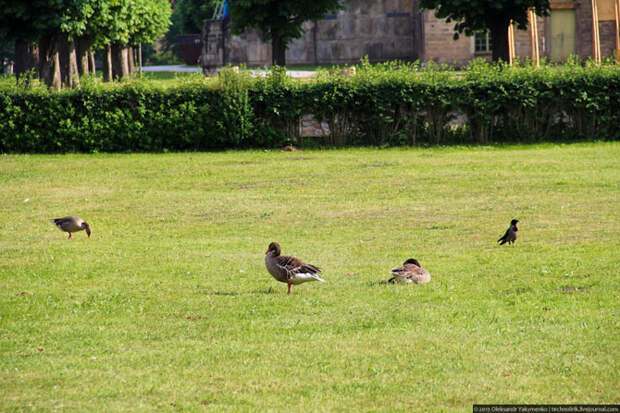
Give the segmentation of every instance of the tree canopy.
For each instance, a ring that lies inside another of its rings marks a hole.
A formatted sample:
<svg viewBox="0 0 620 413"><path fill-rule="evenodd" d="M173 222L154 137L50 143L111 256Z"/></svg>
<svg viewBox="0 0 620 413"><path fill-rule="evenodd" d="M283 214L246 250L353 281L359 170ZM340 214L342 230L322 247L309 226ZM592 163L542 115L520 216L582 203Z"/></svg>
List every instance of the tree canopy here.
<svg viewBox="0 0 620 413"><path fill-rule="evenodd" d="M160 36L164 34L170 24L171 9L168 0L110 0L106 1L96 1L94 17L88 21L87 32L94 42L96 47L100 48L111 44L132 45L151 42Z"/></svg>
<svg viewBox="0 0 620 413"><path fill-rule="evenodd" d="M174 13L172 19L173 25L178 27L179 31L179 34L191 34L200 33L202 29L203 20L207 19L211 19L215 8L216 0L176 0L174 4Z"/></svg>
<svg viewBox="0 0 620 413"><path fill-rule="evenodd" d="M39 49L39 74L49 84L56 82L57 69L53 67L59 61L63 71L65 65L69 65L68 73L62 77L71 80L74 75L72 66L76 66L76 44L78 51L78 61L85 57L89 50L105 48L113 45L117 47L126 48L140 43L151 42L164 33L170 24L171 9L169 0L34 0L26 1L0 0L0 44L14 41L16 45L37 44ZM60 60L56 57L60 51Z"/></svg>
<svg viewBox="0 0 620 413"><path fill-rule="evenodd" d="M447 22L455 21L455 40L461 32L469 36L479 31L489 31L492 38L493 60L508 60L508 39L507 32L510 20L517 24L519 29L526 29L528 24L527 13L528 8L535 8L536 14L542 16L547 15L550 8L549 0L420 0L421 7L428 9L436 9L435 15L439 18L446 18Z"/></svg>
<svg viewBox="0 0 620 413"><path fill-rule="evenodd" d="M289 43L303 35L302 24L307 21L316 21L322 19L326 13L335 12L343 8L340 0L235 0L230 2L228 11L231 17L233 33L240 34L245 30L251 28L260 30L265 40L272 40L272 63L285 66L285 52Z"/></svg>

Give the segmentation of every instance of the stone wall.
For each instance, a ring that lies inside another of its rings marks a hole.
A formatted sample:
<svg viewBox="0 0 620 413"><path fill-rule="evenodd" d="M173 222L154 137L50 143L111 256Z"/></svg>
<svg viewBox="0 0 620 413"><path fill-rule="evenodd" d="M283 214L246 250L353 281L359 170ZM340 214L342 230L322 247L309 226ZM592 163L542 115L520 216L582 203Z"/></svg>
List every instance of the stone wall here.
<svg viewBox="0 0 620 413"><path fill-rule="evenodd" d="M417 52L414 48L413 29L413 0L348 0L346 4L346 9L333 16L328 16L324 19L315 23L302 40L300 45L292 45L290 50L292 63L300 54L295 52L300 49L314 49L316 53L316 63L323 64L340 63L357 63L362 57L367 55L371 61L382 61L398 59L405 60L414 60L417 56Z"/></svg>
<svg viewBox="0 0 620 413"><path fill-rule="evenodd" d="M531 45L529 28L526 30L519 30L515 28L515 55L521 59L531 58ZM545 37L545 23L547 19L544 17L537 17L538 39L539 54L541 58L546 55L547 49L547 41Z"/></svg>
<svg viewBox="0 0 620 413"><path fill-rule="evenodd" d="M414 44L413 30L414 24L414 0L346 0L345 10L333 15L326 15L322 20L315 22L306 22L303 27L306 35L291 43L286 53L287 64L309 65L322 64L337 64L358 63L362 57L367 55L371 61L384 61L397 59L406 60L415 60L419 56ZM250 30L240 36L232 36L227 44L227 60L222 64L246 64L250 66L260 66L271 64L271 44L263 41L259 32L255 30ZM215 42L215 36L208 41Z"/></svg>
<svg viewBox="0 0 620 413"><path fill-rule="evenodd" d="M576 37L575 41L576 53L580 56L592 56L592 48L593 44L592 37L592 13L590 0L578 0L574 2L575 4L576 30Z"/></svg>
<svg viewBox="0 0 620 413"><path fill-rule="evenodd" d="M418 0L345 0L345 9L334 15L327 15L319 22L308 22L304 24L305 35L290 44L286 54L287 63L295 65L338 64L349 64L358 63L362 57L367 55L371 61L383 61L395 59L433 61L461 66L476 57L491 58L491 53L475 54L473 39L462 34L457 42L453 40L453 23L448 23L435 17L433 11L419 11ZM262 66L271 64L271 44L263 41L258 31L248 31L241 36L223 35L221 22L219 28L214 27L209 35L208 47L203 46L203 66L209 62L217 62L217 66L229 64L246 64L250 66ZM575 0L571 3L563 0L562 5L574 8L576 20L576 53L584 58L592 55L592 33L590 0ZM601 49L603 56L612 56L615 45L615 21L600 21ZM538 17L539 49L541 57L549 55L550 35L550 18ZM516 56L527 58L531 56L529 31L515 30ZM203 43L205 33L203 28Z"/></svg>
<svg viewBox="0 0 620 413"><path fill-rule="evenodd" d="M604 57L610 57L614 56L616 30L615 21L599 21L599 32L601 43L601 55Z"/></svg>
<svg viewBox="0 0 620 413"><path fill-rule="evenodd" d="M439 63L454 64L458 66L464 65L474 57L474 47L472 38L464 35L460 35L459 40L453 41L454 27L454 23L446 23L445 20L436 18L433 11L424 11L422 14L422 26L423 47L422 60L427 61L431 60Z"/></svg>
<svg viewBox="0 0 620 413"><path fill-rule="evenodd" d="M575 0L574 5L576 24L575 32L576 34L576 54L582 57L587 57L592 56L593 41L592 38L592 15L591 0ZM602 56L613 56L613 52L615 48L615 21L599 21L599 33L601 45L601 52Z"/></svg>
<svg viewBox="0 0 620 413"><path fill-rule="evenodd" d="M201 36L201 49L202 49L199 61L203 69L203 72L207 75L214 73L216 68L222 66L224 63L224 22L220 20L204 20Z"/></svg>
<svg viewBox="0 0 620 413"><path fill-rule="evenodd" d="M458 41L452 41L454 23L447 23L434 17L434 12L430 11L422 12L423 27L421 51L422 60L433 60L439 63L462 65L476 57L490 57L490 54L477 54L474 51L472 38L461 35ZM575 11L576 54L585 58L592 56L592 13L590 0L576 0L568 7L572 7ZM601 46L601 52L603 56L612 56L615 48L615 21L599 21L599 27ZM539 52L541 57L549 56L550 32L550 17L537 17L538 29ZM529 30L515 30L515 48L517 57L528 58L532 55L529 37ZM559 3L567 4L566 0Z"/></svg>

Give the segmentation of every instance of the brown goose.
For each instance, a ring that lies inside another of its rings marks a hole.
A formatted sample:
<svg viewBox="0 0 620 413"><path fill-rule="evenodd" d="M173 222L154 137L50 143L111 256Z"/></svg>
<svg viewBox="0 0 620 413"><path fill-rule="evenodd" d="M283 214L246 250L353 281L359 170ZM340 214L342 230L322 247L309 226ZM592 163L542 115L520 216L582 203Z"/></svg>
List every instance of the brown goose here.
<svg viewBox="0 0 620 413"><path fill-rule="evenodd" d="M512 219L509 227L504 235L499 239L498 240L500 246L506 243L513 244L516 240L518 231L517 224L519 221L515 219Z"/></svg>
<svg viewBox="0 0 620 413"><path fill-rule="evenodd" d="M69 233L68 239L72 239L72 233L78 231L85 230L90 239L91 232L89 224L81 218L77 216L68 216L66 217L53 219L52 222L54 224L62 231Z"/></svg>
<svg viewBox="0 0 620 413"><path fill-rule="evenodd" d="M324 282L326 281L317 275L321 272L320 268L310 264L306 264L294 257L281 255L281 246L276 242L271 242L266 252L265 263L266 267L269 272L275 279L288 285L288 294L290 294L292 285L297 285L305 282L314 281L319 281Z"/></svg>
<svg viewBox="0 0 620 413"><path fill-rule="evenodd" d="M422 267L416 259L410 258L404 262L402 266L392 269L391 273L395 276L388 280L389 283L393 283L397 282L402 283L412 283L419 284L428 283L431 278L430 273Z"/></svg>

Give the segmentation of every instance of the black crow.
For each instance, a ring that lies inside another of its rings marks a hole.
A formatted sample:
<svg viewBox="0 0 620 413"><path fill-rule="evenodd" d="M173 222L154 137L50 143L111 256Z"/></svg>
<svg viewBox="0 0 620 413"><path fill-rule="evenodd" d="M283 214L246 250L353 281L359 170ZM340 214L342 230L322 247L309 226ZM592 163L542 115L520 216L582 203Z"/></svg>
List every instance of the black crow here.
<svg viewBox="0 0 620 413"><path fill-rule="evenodd" d="M506 232L498 241L500 246L506 243L513 244L516 240L518 231L517 224L519 221L515 219L514 218L511 222L509 227Z"/></svg>

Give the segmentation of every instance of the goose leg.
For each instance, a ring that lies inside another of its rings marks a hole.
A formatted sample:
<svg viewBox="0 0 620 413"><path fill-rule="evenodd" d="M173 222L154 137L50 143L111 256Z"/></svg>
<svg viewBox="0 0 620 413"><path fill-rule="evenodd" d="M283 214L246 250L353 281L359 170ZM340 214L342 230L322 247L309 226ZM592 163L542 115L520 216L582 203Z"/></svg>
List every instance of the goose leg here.
<svg viewBox="0 0 620 413"><path fill-rule="evenodd" d="M69 236L68 239L72 239L72 234L73 233L69 232Z"/></svg>
<svg viewBox="0 0 620 413"><path fill-rule="evenodd" d="M290 294L291 293L291 289L292 285L290 284L288 284L288 290L287 294Z"/></svg>

